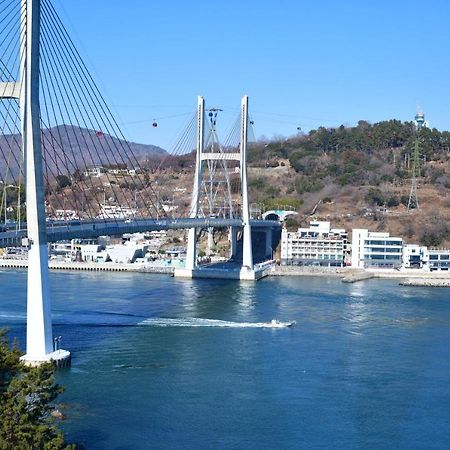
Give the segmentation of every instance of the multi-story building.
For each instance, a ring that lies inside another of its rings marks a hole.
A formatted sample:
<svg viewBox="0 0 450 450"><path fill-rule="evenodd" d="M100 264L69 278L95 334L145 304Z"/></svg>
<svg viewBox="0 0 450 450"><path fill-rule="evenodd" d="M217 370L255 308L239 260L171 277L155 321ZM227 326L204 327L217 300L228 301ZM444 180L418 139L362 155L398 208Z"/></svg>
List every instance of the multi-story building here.
<svg viewBox="0 0 450 450"><path fill-rule="evenodd" d="M348 235L344 229L331 229L330 222L312 221L309 228L300 228L295 232L288 232L285 228L282 230L281 247L281 264L286 265L309 265L335 267L342 267L345 262L345 257L347 253L348 239Z"/></svg>
<svg viewBox="0 0 450 450"><path fill-rule="evenodd" d="M430 271L435 271L439 270L446 271L450 270L450 249L428 249L428 267Z"/></svg>
<svg viewBox="0 0 450 450"><path fill-rule="evenodd" d="M352 248L351 265L355 268L398 268L402 266L402 258L403 240L399 237L391 237L389 233L379 232L371 232L366 229L352 229Z"/></svg>
<svg viewBox="0 0 450 450"><path fill-rule="evenodd" d="M428 264L428 250L426 246L420 246L416 244L404 244L402 258L403 262L402 267L408 269L412 268L421 269L427 268Z"/></svg>
<svg viewBox="0 0 450 450"><path fill-rule="evenodd" d="M425 271L450 271L450 249L444 249L428 248L425 246L421 246L414 244L409 244L403 246L403 267L407 269L414 268L422 269Z"/></svg>

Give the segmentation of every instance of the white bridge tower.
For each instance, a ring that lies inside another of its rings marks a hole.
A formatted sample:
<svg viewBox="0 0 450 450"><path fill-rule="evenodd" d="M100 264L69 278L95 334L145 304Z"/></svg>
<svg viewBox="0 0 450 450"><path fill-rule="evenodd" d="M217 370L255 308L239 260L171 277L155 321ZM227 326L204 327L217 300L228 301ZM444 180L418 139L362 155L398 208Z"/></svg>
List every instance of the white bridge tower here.
<svg viewBox="0 0 450 450"><path fill-rule="evenodd" d="M52 360L58 365L68 365L70 361L70 352L55 348L52 334L51 305L49 291L48 247L47 242L43 172L39 92L40 78L39 74L40 54L40 0L21 0L21 22L24 18L20 28L20 44L21 60L19 81L1 83L0 89L2 93L0 99L19 100L20 106L22 141L22 151L24 162L26 183L27 243L29 247L28 262L26 354L21 358L26 364L35 365Z"/></svg>
<svg viewBox="0 0 450 450"><path fill-rule="evenodd" d="M197 140L195 174L191 204L190 215L191 218L197 218L199 213L203 163L207 161L235 161L239 163L240 176L242 195L243 260L239 278L246 279L253 279L253 273L254 269L252 249L252 238L248 194L247 169L247 153L248 131L249 118L248 117L248 96L242 97L241 114L240 144L238 152L206 152L204 146L204 116L205 110L203 97L198 97L198 117ZM185 269L176 270L175 275L177 276L192 277L201 276L197 265L196 242L196 228L190 228L188 234L188 239ZM232 252L234 252L236 247L237 230L232 227L230 235Z"/></svg>

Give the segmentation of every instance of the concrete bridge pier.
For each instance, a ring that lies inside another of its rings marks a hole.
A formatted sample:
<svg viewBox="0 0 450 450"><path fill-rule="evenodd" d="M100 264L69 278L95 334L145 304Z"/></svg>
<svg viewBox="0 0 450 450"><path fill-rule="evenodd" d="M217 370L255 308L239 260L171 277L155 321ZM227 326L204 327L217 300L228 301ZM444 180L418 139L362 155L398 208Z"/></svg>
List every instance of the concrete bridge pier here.
<svg viewBox="0 0 450 450"><path fill-rule="evenodd" d="M273 245L273 234L272 229L266 229L265 232L265 254L266 258L270 260L273 259L273 252L274 254Z"/></svg>
<svg viewBox="0 0 450 450"><path fill-rule="evenodd" d="M236 260L237 256L237 245L238 235L239 229L235 227L230 227L229 232L230 252L230 259L232 260Z"/></svg>
<svg viewBox="0 0 450 450"><path fill-rule="evenodd" d="M188 231L188 238L186 254L186 263L185 268L188 270L193 270L197 265L196 239L196 228L190 228Z"/></svg>
<svg viewBox="0 0 450 450"><path fill-rule="evenodd" d="M207 256L209 256L213 253L215 249L214 238L214 229L213 227L209 227L207 231L207 247L206 252Z"/></svg>

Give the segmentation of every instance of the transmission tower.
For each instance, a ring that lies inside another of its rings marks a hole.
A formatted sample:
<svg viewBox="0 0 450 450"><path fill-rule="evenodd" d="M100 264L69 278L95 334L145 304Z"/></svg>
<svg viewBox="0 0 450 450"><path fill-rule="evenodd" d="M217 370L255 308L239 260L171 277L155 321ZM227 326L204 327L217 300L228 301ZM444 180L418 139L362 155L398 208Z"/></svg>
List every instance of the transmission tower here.
<svg viewBox="0 0 450 450"><path fill-rule="evenodd" d="M416 133L416 137L414 146L413 159L412 173L411 184L411 188L408 203L408 211L414 208L419 209L419 203L417 191L417 178L420 177L420 164L419 141L419 134L421 129L428 126L423 112L418 108L417 112L415 116Z"/></svg>
<svg viewBox="0 0 450 450"><path fill-rule="evenodd" d="M419 146L419 142L418 137L416 137L413 156L413 164L412 171L411 188L408 203L408 211L413 208L419 209L419 203L417 191L417 177L420 177L420 163Z"/></svg>

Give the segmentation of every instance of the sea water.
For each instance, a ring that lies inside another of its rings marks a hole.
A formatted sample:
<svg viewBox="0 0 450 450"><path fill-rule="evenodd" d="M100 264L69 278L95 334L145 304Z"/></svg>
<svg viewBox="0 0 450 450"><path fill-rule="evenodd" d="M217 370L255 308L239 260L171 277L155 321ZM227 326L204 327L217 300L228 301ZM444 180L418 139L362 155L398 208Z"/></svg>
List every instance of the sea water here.
<svg viewBox="0 0 450 450"><path fill-rule="evenodd" d="M67 419L62 424L68 440L83 443L87 449L304 449L333 448L358 449L448 449L450 444L450 301L448 289L401 287L396 280L371 280L347 285L335 278L269 278L255 283L218 280L178 280L166 276L133 273L51 272L54 336L62 336L62 347L73 352L72 368L58 372L58 381L67 388L59 400ZM0 275L0 326L9 326L11 336L17 336L23 345L25 335L26 271L2 271ZM273 319L284 322L297 321L293 327L275 328L256 325L269 323Z"/></svg>

